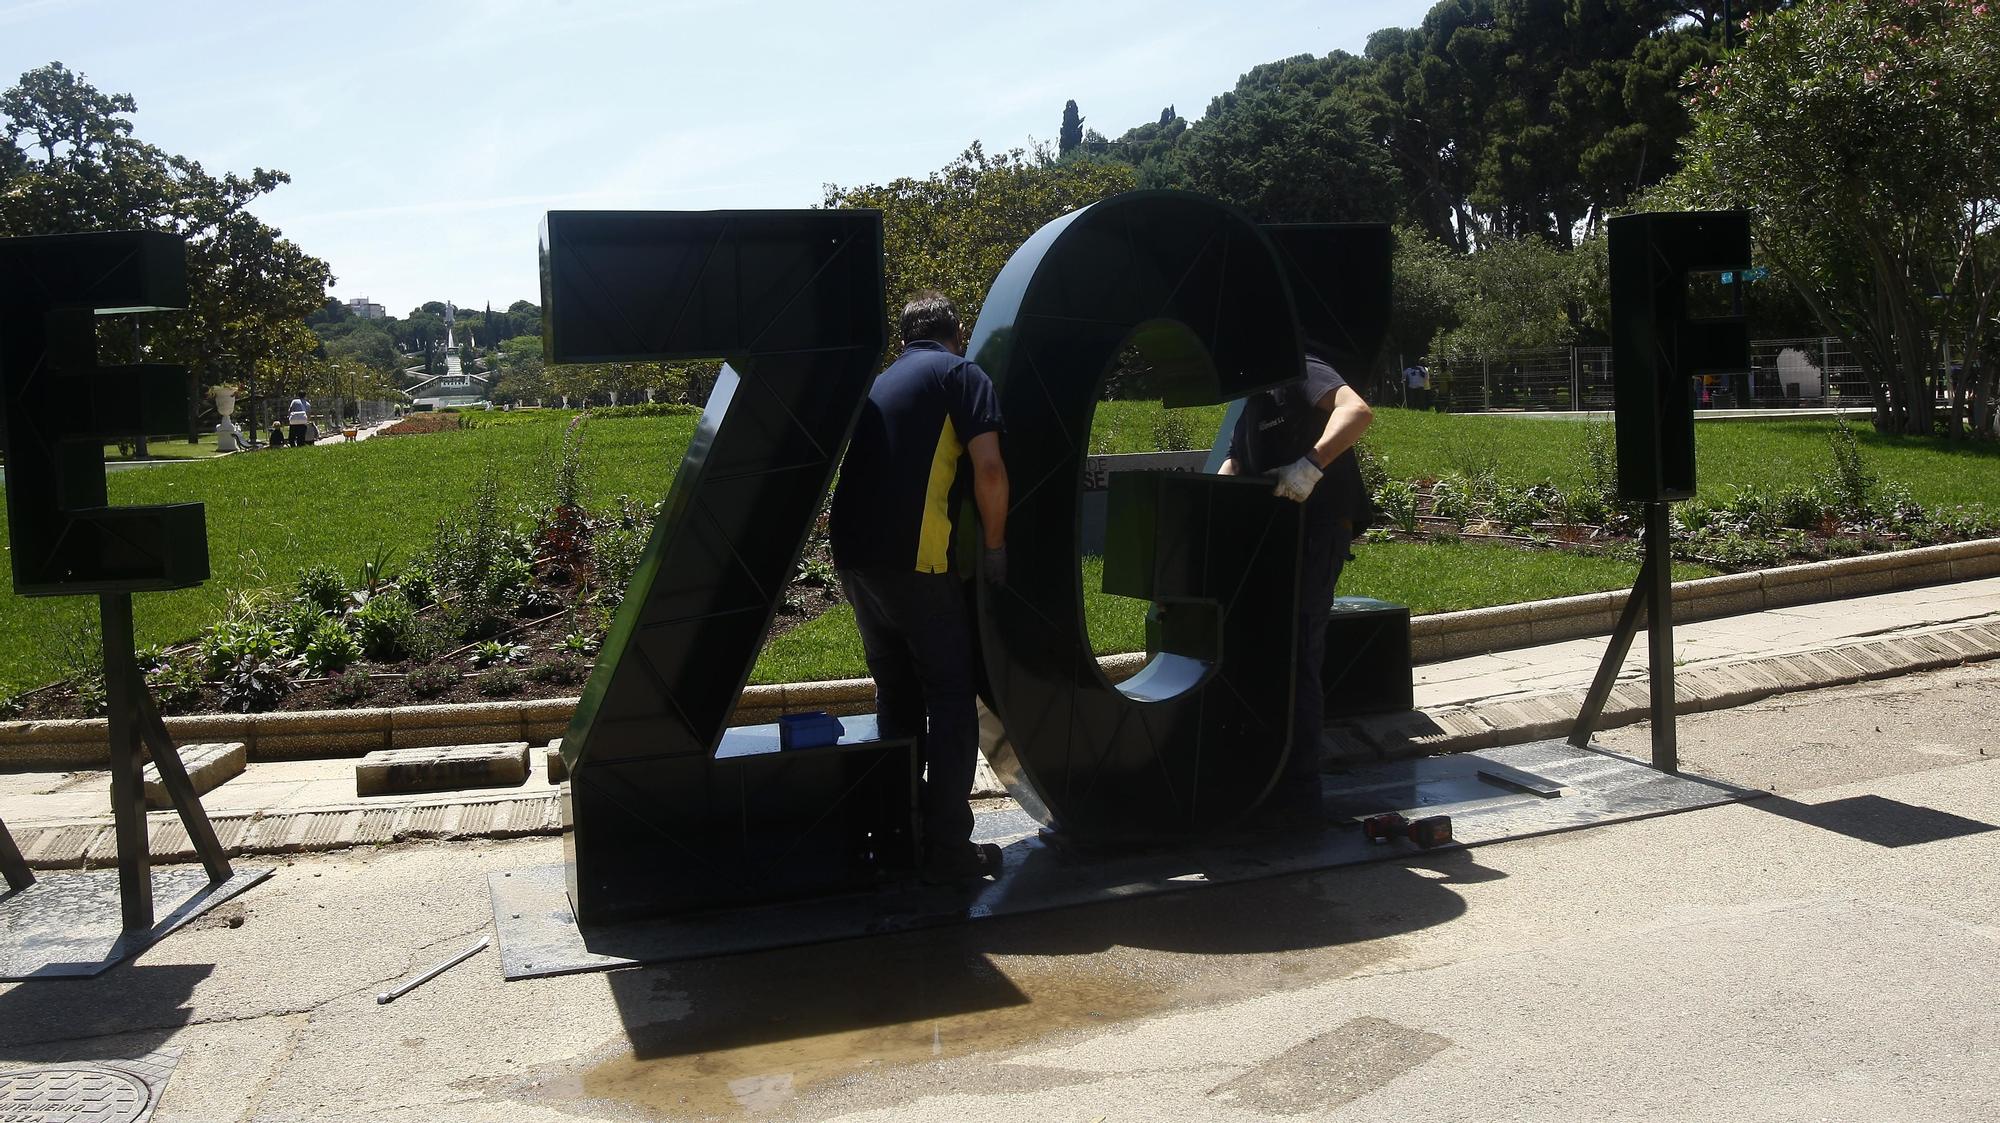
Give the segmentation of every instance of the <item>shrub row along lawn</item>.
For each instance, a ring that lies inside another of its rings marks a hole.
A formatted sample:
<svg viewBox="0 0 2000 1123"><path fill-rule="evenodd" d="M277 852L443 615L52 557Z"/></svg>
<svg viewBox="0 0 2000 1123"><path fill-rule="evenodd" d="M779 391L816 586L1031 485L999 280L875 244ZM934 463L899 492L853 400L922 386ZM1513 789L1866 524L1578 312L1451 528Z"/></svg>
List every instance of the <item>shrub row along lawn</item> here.
<svg viewBox="0 0 2000 1123"><path fill-rule="evenodd" d="M1390 478L1433 479L1453 474L1471 477L1489 471L1500 481L1524 485L1547 482L1570 488L1586 481L1585 441L1588 423L1531 416L1441 414L1395 408L1379 408L1366 440ZM1832 419L1776 419L1704 422L1696 426L1698 484L1702 497L1723 500L1740 488L1807 485L1826 473ZM1969 505L2000 512L2000 443L1947 442L1876 434L1863 418L1850 421L1863 456L1877 475L1905 486L1916 501L1928 505ZM1222 405L1165 411L1155 402L1101 402L1092 429L1092 451L1107 453L1151 452L1162 429L1185 431L1194 437L1190 447L1207 448L1225 415ZM1161 420L1170 413L1185 419L1179 422Z"/></svg>

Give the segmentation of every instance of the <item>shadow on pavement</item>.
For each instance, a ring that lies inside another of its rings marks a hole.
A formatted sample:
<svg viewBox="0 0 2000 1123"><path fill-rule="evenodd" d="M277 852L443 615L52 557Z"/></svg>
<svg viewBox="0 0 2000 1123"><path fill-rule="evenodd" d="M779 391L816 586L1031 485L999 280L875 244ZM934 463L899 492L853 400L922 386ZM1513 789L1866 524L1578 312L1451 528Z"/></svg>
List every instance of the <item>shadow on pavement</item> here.
<svg viewBox="0 0 2000 1123"><path fill-rule="evenodd" d="M190 1001L195 989L214 972L214 964L144 966L125 963L94 978L31 980L15 984L0 996L0 1048L13 1057L32 1062L73 1061L137 1057L156 1050L194 1017Z"/></svg>
<svg viewBox="0 0 2000 1123"><path fill-rule="evenodd" d="M1749 801L1745 806L1890 849L2000 830L2000 826L1869 793L1819 804L1804 804L1777 795Z"/></svg>
<svg viewBox="0 0 2000 1123"><path fill-rule="evenodd" d="M1462 916L1465 902L1450 886L1504 878L1461 849L1414 857L1407 863L1377 863L995 919L948 927L616 972L609 981L636 1060L694 1056L713 1064L716 1054L793 1043L787 1052L812 1051L804 1042L844 1038L861 1053L876 1053L903 1027L933 1027L916 1034L918 1053L944 1043L924 1036L943 1023L991 1049L1028 1041L1071 1026L1134 1017L1167 1007L1282 989L1343 977L1396 954L1390 939Z"/></svg>

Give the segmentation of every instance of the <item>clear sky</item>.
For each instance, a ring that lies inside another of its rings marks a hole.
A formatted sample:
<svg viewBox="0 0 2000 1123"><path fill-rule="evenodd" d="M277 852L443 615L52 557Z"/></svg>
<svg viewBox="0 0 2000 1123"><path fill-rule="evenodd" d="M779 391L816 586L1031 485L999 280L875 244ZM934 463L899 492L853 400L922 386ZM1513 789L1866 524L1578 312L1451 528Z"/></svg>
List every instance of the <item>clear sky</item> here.
<svg viewBox="0 0 2000 1123"><path fill-rule="evenodd" d="M871 4L496 0L315 3L98 0L0 0L0 86L49 61L61 61L103 90L136 97L135 135L219 171L281 168L294 180L255 207L259 214L333 267L337 297L368 296L400 316L424 300L451 299L468 308L538 299L537 224L546 209L802 208L819 202L822 184L866 184L936 170L976 139L992 150L1055 139L1065 99L1076 99L1088 125L1112 137L1173 105L1192 121L1249 66L1289 56L1360 50L1373 29L1417 24L1433 0L1121 0Z"/></svg>

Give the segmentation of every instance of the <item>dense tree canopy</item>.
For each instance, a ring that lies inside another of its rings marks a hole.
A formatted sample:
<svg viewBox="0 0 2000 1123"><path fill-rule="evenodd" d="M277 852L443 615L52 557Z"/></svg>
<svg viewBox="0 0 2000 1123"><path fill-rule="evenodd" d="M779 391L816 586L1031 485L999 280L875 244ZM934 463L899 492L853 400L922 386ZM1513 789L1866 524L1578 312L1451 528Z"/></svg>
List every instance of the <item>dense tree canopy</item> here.
<svg viewBox="0 0 2000 1123"><path fill-rule="evenodd" d="M898 338L895 322L904 301L918 290L937 288L953 301L968 329L975 322L988 286L1015 250L1046 222L1135 185L1134 170L1124 164L1094 160L1057 161L1049 151L1017 149L991 156L976 142L949 165L921 179L904 177L883 185L826 188L824 206L878 209L885 213L885 277L892 351Z"/></svg>
<svg viewBox="0 0 2000 1123"><path fill-rule="evenodd" d="M2000 373L1991 360L2000 305L2000 12L1982 0L1823 0L1749 22L1739 48L1702 75L1682 171L1661 195L1667 205L1743 207L1753 214L1759 254L1798 290L1828 332L1846 339L1877 386L1878 426L1912 434L1961 431L1969 411L1973 432L1991 433ZM1980 379L1948 377L1952 365ZM1938 391L1950 394L1940 415Z"/></svg>

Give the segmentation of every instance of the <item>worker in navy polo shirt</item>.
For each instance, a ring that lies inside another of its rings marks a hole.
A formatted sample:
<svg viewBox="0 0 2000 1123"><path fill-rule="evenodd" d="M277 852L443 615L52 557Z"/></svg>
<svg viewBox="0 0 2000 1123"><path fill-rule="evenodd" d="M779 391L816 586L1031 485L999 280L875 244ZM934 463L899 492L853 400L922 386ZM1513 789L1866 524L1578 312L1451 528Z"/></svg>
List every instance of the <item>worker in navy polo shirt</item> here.
<svg viewBox="0 0 2000 1123"><path fill-rule="evenodd" d="M973 818L968 802L978 749L973 642L963 584L953 570L954 519L968 478L984 547L979 564L989 584L1005 584L1008 481L1000 449L1002 420L993 383L977 364L964 358L965 334L951 302L933 290L912 297L901 315L902 353L874 381L844 459L831 510L831 549L843 590L853 607L868 666L875 682L877 716L883 737L917 737L926 767L920 802L924 833L923 875L934 883L993 876L1001 867L998 847L970 843Z"/></svg>
<svg viewBox="0 0 2000 1123"><path fill-rule="evenodd" d="M1293 737L1284 777L1266 804L1277 816L1311 819L1321 804L1319 779L1324 702L1321 683L1327 625L1336 584L1358 523L1365 517L1368 501L1353 448L1373 419L1370 408L1325 359L1326 348L1307 340L1304 379L1247 397L1232 434L1229 453L1219 474L1266 474L1275 477L1274 494L1303 504L1303 545L1296 627L1297 684L1293 717Z"/></svg>

